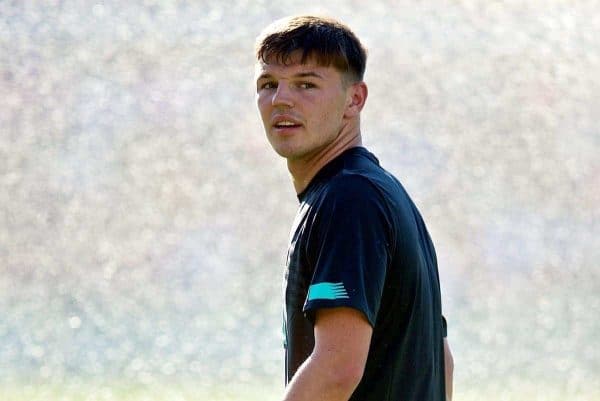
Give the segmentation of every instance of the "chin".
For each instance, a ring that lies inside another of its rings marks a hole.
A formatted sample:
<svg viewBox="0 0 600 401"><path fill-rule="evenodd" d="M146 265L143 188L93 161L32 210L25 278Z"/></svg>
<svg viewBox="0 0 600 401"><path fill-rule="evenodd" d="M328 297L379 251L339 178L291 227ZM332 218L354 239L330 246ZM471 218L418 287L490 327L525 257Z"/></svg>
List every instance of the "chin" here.
<svg viewBox="0 0 600 401"><path fill-rule="evenodd" d="M290 147L280 146L279 147L273 146L273 148L278 155L289 160L292 159L296 159L301 157L304 153L296 149L291 149Z"/></svg>
<svg viewBox="0 0 600 401"><path fill-rule="evenodd" d="M270 144L273 149L279 156L287 158L294 155L297 151L292 144L276 140L270 140Z"/></svg>
<svg viewBox="0 0 600 401"><path fill-rule="evenodd" d="M288 149L274 148L275 152L280 156L287 159L294 158L295 155L293 151L291 151Z"/></svg>

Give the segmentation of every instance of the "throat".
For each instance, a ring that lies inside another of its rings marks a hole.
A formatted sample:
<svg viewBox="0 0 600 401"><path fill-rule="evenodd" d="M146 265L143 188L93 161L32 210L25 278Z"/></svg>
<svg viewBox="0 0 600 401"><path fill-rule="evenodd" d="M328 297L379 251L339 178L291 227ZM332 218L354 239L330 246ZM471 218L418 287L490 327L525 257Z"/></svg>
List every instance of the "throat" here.
<svg viewBox="0 0 600 401"><path fill-rule="evenodd" d="M344 142L336 142L335 146L323 148L320 151L303 158L297 159L287 159L288 170L292 176L293 183L296 193L299 194L305 190L316 175L324 166L348 149L355 147L362 146L362 141L359 131L357 135Z"/></svg>

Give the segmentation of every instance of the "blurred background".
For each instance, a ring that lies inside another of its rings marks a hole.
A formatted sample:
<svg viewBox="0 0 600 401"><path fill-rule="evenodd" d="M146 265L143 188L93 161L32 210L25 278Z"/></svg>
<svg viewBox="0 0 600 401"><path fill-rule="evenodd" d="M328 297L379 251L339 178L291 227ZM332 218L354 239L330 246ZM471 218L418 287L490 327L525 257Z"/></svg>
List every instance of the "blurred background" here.
<svg viewBox="0 0 600 401"><path fill-rule="evenodd" d="M276 156L265 139L255 105L253 39L268 22L293 13L318 13L337 17L351 26L369 49L366 79L371 93L362 117L364 142L403 183L424 215L438 252L444 304L455 361L455 400L600 400L600 211L600 4L596 1L346 1L308 2L288 1L146 1L0 1L0 398L4 400L278 400L283 392L283 354L281 334L281 285L288 233L298 204L283 160Z"/></svg>

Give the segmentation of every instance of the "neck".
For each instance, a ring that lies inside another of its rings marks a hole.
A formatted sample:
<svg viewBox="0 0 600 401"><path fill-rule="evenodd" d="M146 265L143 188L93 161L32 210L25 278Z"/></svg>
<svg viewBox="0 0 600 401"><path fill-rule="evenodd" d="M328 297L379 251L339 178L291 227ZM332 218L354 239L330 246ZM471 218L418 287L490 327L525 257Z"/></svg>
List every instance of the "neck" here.
<svg viewBox="0 0 600 401"><path fill-rule="evenodd" d="M357 126L345 135L340 134L336 141L300 159L287 159L288 170L291 174L295 191L298 194L305 190L310 182L321 169L329 162L348 149L362 145L360 130Z"/></svg>

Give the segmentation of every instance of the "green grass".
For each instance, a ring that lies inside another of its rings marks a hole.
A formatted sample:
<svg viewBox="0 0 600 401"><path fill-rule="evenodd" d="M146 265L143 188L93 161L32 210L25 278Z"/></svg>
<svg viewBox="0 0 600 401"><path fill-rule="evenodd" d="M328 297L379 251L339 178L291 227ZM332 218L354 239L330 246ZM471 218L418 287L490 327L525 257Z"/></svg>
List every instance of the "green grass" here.
<svg viewBox="0 0 600 401"><path fill-rule="evenodd" d="M191 381L184 383L174 381L170 383L164 381L145 384L121 382L101 383L92 381L73 380L61 383L0 383L0 400L5 401L159 401L260 401L276 401L281 395L284 387L265 383L252 384L234 383L227 383L217 386L202 386Z"/></svg>
<svg viewBox="0 0 600 401"><path fill-rule="evenodd" d="M202 387L192 381L186 383L161 381L147 384L135 384L124 382L100 383L89 381L72 380L61 384L45 383L20 383L0 384L0 399L6 401L199 401L275 401L280 399L283 393L282 385L262 383L255 384L227 383L211 387ZM503 389L499 386L494 391L488 386L485 391L480 388L457 389L454 396L454 401L478 401L482 400L495 401L600 401L600 389L586 388L576 388L566 389L560 384L553 386L547 384L521 383L509 389Z"/></svg>

